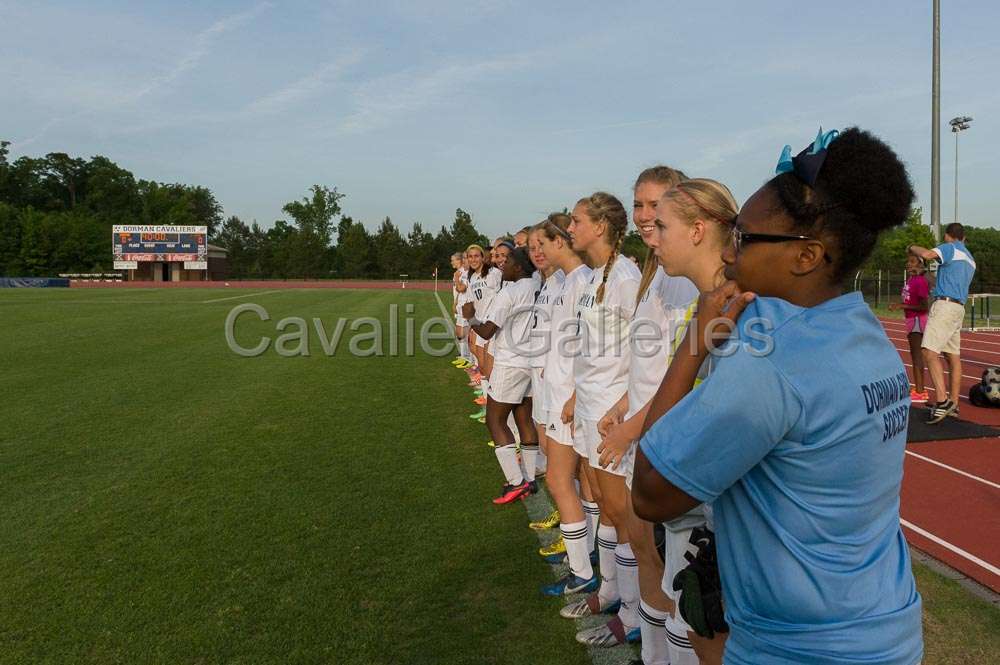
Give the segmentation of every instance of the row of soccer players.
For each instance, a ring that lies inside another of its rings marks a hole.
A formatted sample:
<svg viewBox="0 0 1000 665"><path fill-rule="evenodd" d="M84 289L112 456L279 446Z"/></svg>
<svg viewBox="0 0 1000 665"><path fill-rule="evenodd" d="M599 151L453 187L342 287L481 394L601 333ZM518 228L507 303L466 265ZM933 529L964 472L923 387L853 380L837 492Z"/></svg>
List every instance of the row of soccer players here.
<svg viewBox="0 0 1000 665"><path fill-rule="evenodd" d="M668 192L696 197L726 225L736 217L736 202L724 186L707 180L688 180L677 170L662 165L641 172L634 187L633 220L649 251L643 269L619 253L628 227L627 211L618 199L601 191L579 201L570 215L555 213L534 227L520 231L512 242L500 239L488 254L476 245L465 250L466 270L456 272L459 336L467 339L486 401L484 415L506 483L495 503L508 503L536 489L537 459L545 461L547 486L557 506L561 538L542 555L567 558L568 575L542 591L552 595L591 594L564 607L562 615L572 619L601 612L613 614L608 623L578 633L578 640L598 647L643 640L644 662L695 662L686 625L672 613L674 590L662 591L662 580L681 568L692 527L705 522L703 509L668 526L676 561L668 568L655 544L652 525L637 518L630 507L629 492L635 441L652 397L663 378L671 354L695 308L699 291L690 275L692 258L705 254L705 266L693 267L706 290L714 287L726 230L720 224L713 242L699 242L675 260L677 269L667 276L656 252L664 227L656 228L657 206ZM629 331L642 331L646 344L637 344ZM600 576L590 558L596 541ZM649 591L640 599L640 577ZM695 225L703 213L689 216Z"/></svg>
<svg viewBox="0 0 1000 665"><path fill-rule="evenodd" d="M586 594L560 611L567 619L608 613L609 621L578 633L577 640L595 647L642 641L642 662L651 665L723 662L774 662L853 662L852 658L912 665L920 658L920 606L897 518L908 392L883 389L903 372L900 358L859 294L843 294L842 283L869 255L880 232L905 220L913 195L905 170L892 150L870 134L854 129L822 135L794 159L786 148L775 176L747 201L742 213L727 186L661 165L641 172L633 188L633 220L649 251L642 268L620 254L629 219L620 200L602 191L578 200L570 215L556 213L520 234L519 242L499 240L488 254L475 244L467 249L455 279L458 335L468 343L470 371L485 397L485 418L506 483L494 503L506 504L535 491L539 459L544 460L547 487L555 502L568 573L542 592L551 595ZM880 401L859 398L858 386L878 388ZM857 629L879 635L859 644ZM750 319L760 330L739 330Z"/></svg>

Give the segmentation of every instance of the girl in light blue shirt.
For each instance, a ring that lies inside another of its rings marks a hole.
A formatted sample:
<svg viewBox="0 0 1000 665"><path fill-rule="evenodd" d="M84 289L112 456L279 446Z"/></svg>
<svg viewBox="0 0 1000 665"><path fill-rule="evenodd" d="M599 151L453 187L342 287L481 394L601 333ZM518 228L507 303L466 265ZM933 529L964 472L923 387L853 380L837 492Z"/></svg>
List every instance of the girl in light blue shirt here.
<svg viewBox="0 0 1000 665"><path fill-rule="evenodd" d="M701 502L713 506L716 549L728 635L724 657L725 664L915 665L922 657L921 606L899 520L899 496L910 399L908 378L898 354L859 293L844 293L843 283L869 255L880 232L904 222L914 195L903 164L888 146L867 132L853 128L824 135L794 158L786 147L777 174L748 200L738 216L731 246L722 253L729 283L700 299L697 325L692 325L654 400L634 468L633 503L637 514L647 520L673 519ZM734 322L732 336L717 349L711 335L721 318ZM715 355L714 372L692 391L696 371L711 352Z"/></svg>

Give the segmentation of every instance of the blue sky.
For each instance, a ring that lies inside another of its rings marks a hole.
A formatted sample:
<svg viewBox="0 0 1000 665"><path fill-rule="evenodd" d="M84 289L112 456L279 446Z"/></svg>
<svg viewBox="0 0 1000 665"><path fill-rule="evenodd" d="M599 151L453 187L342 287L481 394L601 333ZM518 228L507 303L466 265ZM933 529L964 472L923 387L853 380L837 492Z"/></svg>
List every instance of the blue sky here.
<svg viewBox="0 0 1000 665"><path fill-rule="evenodd" d="M59 151L85 156L103 154L143 178L208 186L229 213L270 226L286 202L302 197L315 182L344 191L344 211L374 229L386 214L406 231L415 220L434 231L464 207L488 235L516 229L599 188L629 200L631 183L642 168L662 162L727 183L742 202L769 176L785 142L799 150L823 127L863 126L891 142L908 165L928 221L930 201L930 0L811 2L508 2L503 0L348 2L219 1L215 2L0 2L0 92L0 137L13 141L13 157ZM997 225L996 181L1000 176L1000 39L1000 3L943 0L942 119L971 114L974 127L961 136L961 221L978 226ZM952 217L954 137L942 130L942 222Z"/></svg>

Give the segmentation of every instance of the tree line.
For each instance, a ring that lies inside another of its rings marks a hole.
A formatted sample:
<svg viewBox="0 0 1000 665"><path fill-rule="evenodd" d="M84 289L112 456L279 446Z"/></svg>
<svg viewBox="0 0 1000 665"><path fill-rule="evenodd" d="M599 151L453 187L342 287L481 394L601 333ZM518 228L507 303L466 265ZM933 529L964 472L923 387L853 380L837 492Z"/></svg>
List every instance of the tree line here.
<svg viewBox="0 0 1000 665"><path fill-rule="evenodd" d="M340 202L345 196L336 189L314 184L308 197L287 204L282 208L291 221L279 220L269 229L263 229L255 222L249 225L234 216L225 220L214 241L228 249L230 273L234 278L395 278L404 273L415 279L428 279L437 267L444 278L448 276L450 258L453 253L474 243L484 245L489 241L475 226L470 213L458 208L450 225L442 225L436 235L426 230L417 221L406 235L387 216L373 233L361 222L342 214Z"/></svg>
<svg viewBox="0 0 1000 665"><path fill-rule="evenodd" d="M446 276L451 254L473 243L484 245L490 240L476 228L472 216L459 207L453 219L433 233L417 221L406 234L387 216L373 231L341 210L344 196L336 187L313 185L306 196L282 207L287 219L276 220L268 229L232 216L224 219L223 209L208 188L195 185L161 183L139 179L103 155L86 160L61 153L8 160L10 143L0 140L0 276L45 276L75 272L106 272L112 268L111 227L116 224L203 225L209 228L210 243L227 248L231 278L394 278L403 273L415 279L429 278L437 268ZM879 270L902 274L908 244L935 245L930 228L922 222L922 211L916 207L905 224L882 235L864 270L867 275ZM967 227L966 243L977 259L978 268L973 291L1000 290L1000 229ZM623 244L623 253L642 262L647 252L636 231L630 231Z"/></svg>
<svg viewBox="0 0 1000 665"><path fill-rule="evenodd" d="M86 160L61 153L51 153L39 158L23 156L12 162L8 160L9 142L0 141L0 276L48 276L65 272L103 272L112 268L111 233L114 224L206 225L214 232L222 219L222 208L209 189L199 186L160 183L139 179L107 158L99 155Z"/></svg>

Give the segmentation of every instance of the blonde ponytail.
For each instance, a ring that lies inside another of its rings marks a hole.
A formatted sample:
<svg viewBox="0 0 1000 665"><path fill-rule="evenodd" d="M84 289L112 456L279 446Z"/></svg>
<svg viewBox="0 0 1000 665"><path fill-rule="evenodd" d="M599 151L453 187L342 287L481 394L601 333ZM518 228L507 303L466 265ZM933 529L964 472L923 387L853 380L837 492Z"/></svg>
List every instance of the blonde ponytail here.
<svg viewBox="0 0 1000 665"><path fill-rule="evenodd" d="M664 200L668 201L686 224L691 225L697 220L716 222L717 231L715 238L717 246L721 249L729 240L729 236L739 211L736 201L729 189L722 183L711 179L697 178L681 182L664 194Z"/></svg>

